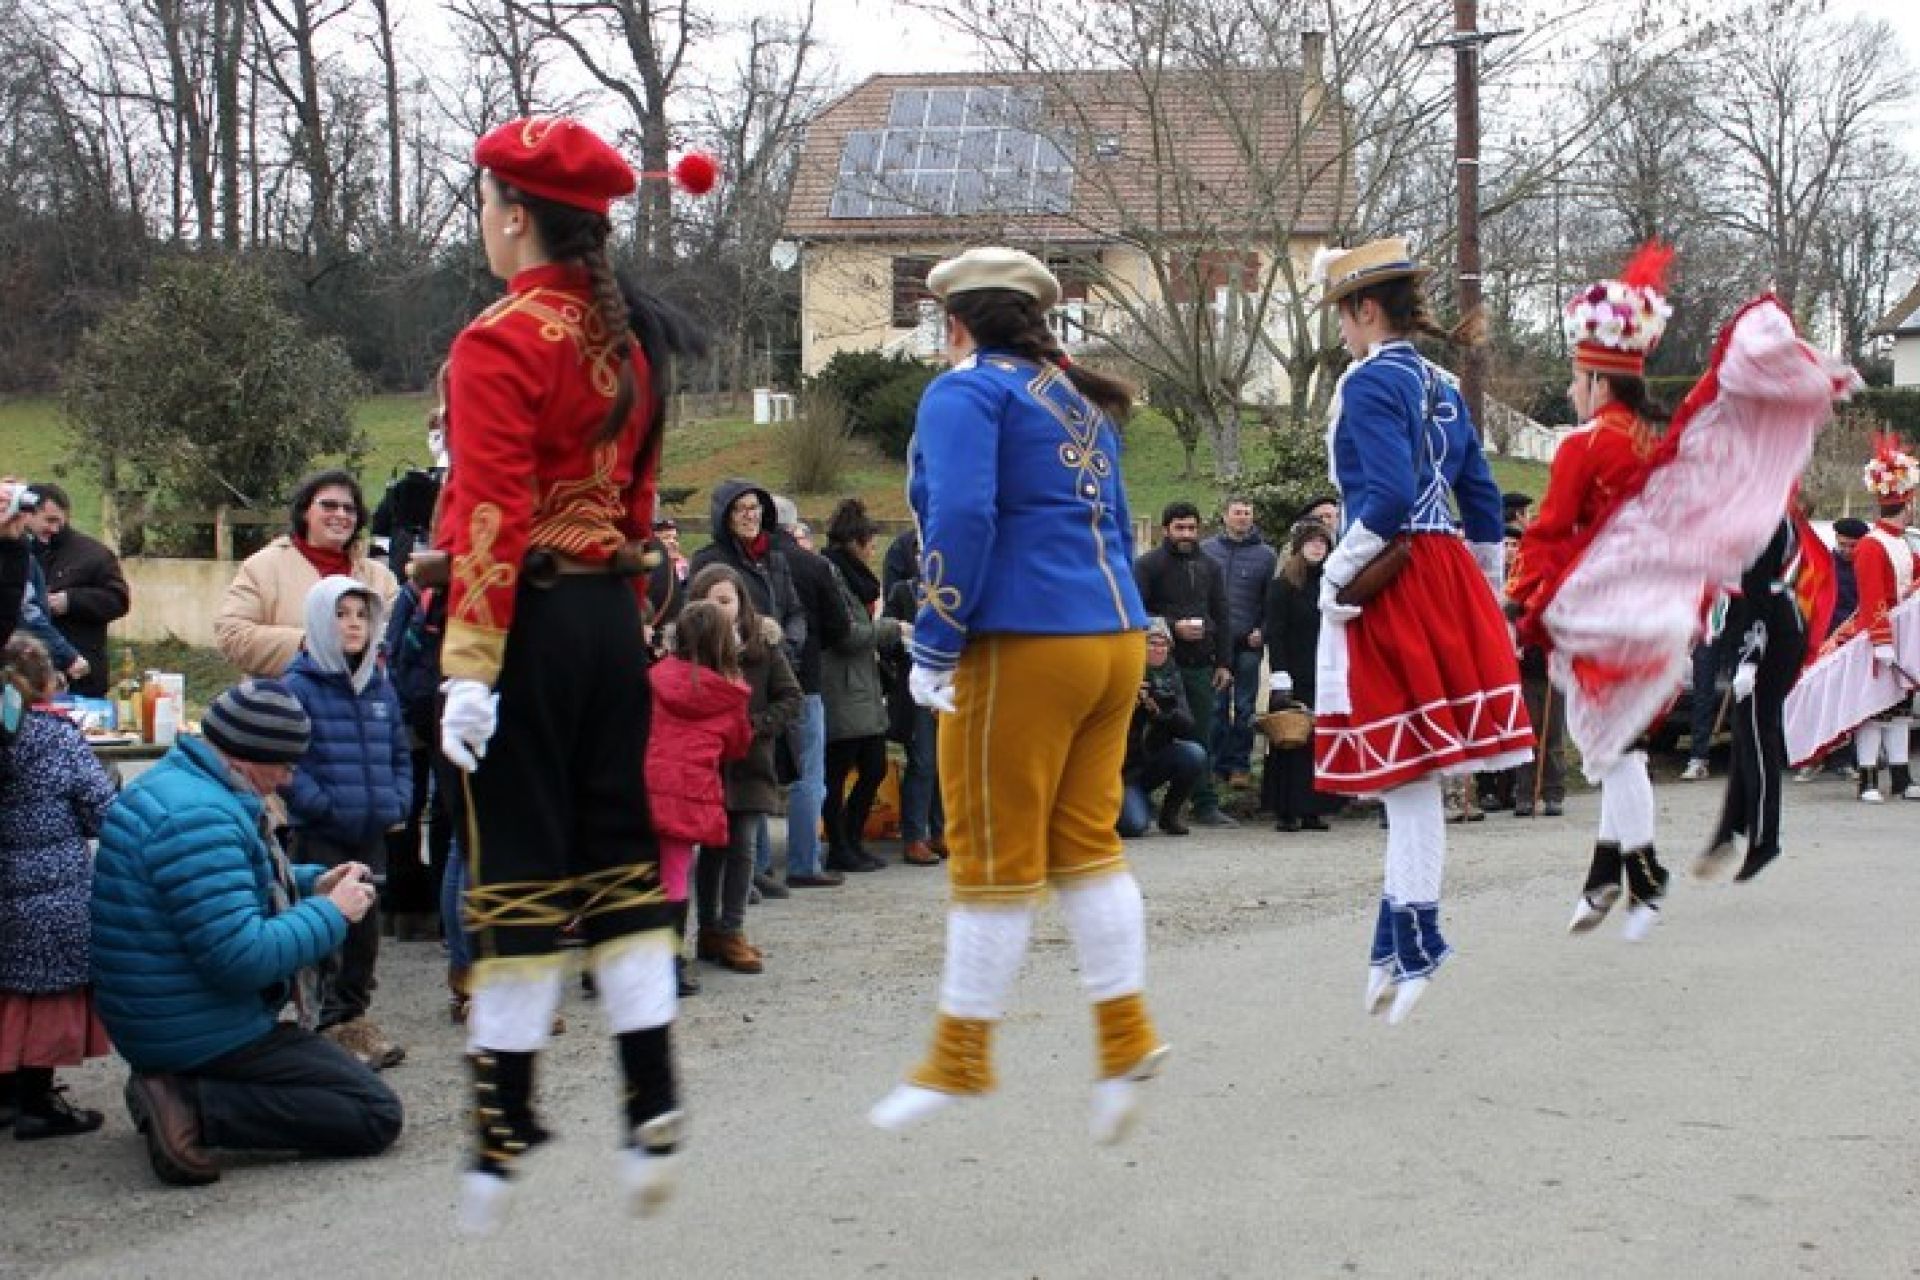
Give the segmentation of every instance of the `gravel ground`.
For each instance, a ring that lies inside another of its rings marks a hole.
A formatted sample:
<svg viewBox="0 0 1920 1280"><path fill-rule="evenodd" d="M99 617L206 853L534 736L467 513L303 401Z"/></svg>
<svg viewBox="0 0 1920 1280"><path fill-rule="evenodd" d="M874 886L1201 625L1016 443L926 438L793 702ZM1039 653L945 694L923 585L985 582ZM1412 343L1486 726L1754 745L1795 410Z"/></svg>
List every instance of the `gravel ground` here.
<svg viewBox="0 0 1920 1280"><path fill-rule="evenodd" d="M1457 954L1411 1021L1393 1030L1359 1012L1382 835L1368 819L1344 819L1331 834L1276 835L1264 827L1134 843L1151 922L1151 1000L1176 1053L1129 1145L1095 1150L1084 1135L1090 1028L1057 912L1046 910L1001 1040L1002 1091L903 1139L869 1130L861 1115L922 1049L937 984L943 876L906 865L754 909L749 928L769 953L763 977L704 971L706 991L684 1007L677 1040L694 1127L682 1196L656 1220L623 1217L612 1182L615 1072L591 1002L569 995L569 1029L542 1064L543 1114L562 1139L530 1159L509 1230L479 1244L454 1238L450 1212L463 1139L460 1037L446 1021L437 944L388 944L375 1012L412 1053L389 1077L408 1105L408 1132L387 1157L362 1163L231 1161L220 1185L184 1192L157 1185L118 1099L124 1068L110 1061L67 1073L76 1101L108 1112L99 1135L29 1146L0 1140L0 1275L167 1276L281 1275L955 1277L1382 1275L1920 1276L1920 1107L1913 1084L1920 1029L1907 983L1920 904L1919 806L1860 807L1840 782L1791 788L1788 856L1750 887L1679 885L1662 926L1646 944L1563 934L1591 835L1595 799L1576 795L1567 818L1455 826L1446 920ZM1659 789L1669 862L1683 867L1712 820L1719 785L1663 784Z"/></svg>

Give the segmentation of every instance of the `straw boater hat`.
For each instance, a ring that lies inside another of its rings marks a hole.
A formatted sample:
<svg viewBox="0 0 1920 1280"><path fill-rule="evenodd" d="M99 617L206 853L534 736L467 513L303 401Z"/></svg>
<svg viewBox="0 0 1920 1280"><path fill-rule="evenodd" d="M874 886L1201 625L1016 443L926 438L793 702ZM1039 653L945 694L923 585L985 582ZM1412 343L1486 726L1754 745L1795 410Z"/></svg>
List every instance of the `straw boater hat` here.
<svg viewBox="0 0 1920 1280"><path fill-rule="evenodd" d="M1323 290L1318 306L1326 309L1363 287L1398 279L1424 280L1432 270L1415 262L1405 238L1386 238L1365 243L1354 248L1324 247L1316 253L1310 271L1310 281L1321 285Z"/></svg>
<svg viewBox="0 0 1920 1280"><path fill-rule="evenodd" d="M1044 311L1058 304L1061 292L1057 278L1039 259L1023 251L1002 247L978 247L941 262L928 273L927 287L934 297L944 302L951 294L986 289L1005 289L1024 294L1037 302Z"/></svg>
<svg viewBox="0 0 1920 1280"><path fill-rule="evenodd" d="M1565 337L1573 347L1575 368L1591 373L1644 377L1646 360L1660 341L1673 310L1666 299L1666 272L1675 254L1672 248L1652 240L1638 250L1617 279L1600 280L1574 296L1563 312Z"/></svg>

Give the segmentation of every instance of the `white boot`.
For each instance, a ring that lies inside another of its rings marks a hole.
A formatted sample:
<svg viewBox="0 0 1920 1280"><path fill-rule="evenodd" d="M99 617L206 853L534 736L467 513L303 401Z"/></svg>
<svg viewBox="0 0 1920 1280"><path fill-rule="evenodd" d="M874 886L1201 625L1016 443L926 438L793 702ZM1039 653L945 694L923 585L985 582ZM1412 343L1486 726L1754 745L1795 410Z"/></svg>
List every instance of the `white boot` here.
<svg viewBox="0 0 1920 1280"><path fill-rule="evenodd" d="M457 1226L460 1234L475 1238L483 1238L492 1235L506 1215L511 1189L508 1179L491 1173L469 1170L463 1174L457 1216Z"/></svg>
<svg viewBox="0 0 1920 1280"><path fill-rule="evenodd" d="M677 1148L683 1137L684 1113L673 1109L639 1125L635 1133L636 1144L620 1152L620 1179L628 1195L632 1212L640 1216L648 1216L656 1212L670 1200L677 1185L681 1160Z"/></svg>
<svg viewBox="0 0 1920 1280"><path fill-rule="evenodd" d="M1622 928L1622 937L1629 942L1640 942L1648 937L1661 918L1658 903L1635 901L1628 908Z"/></svg>
<svg viewBox="0 0 1920 1280"><path fill-rule="evenodd" d="M903 1083L884 1096L868 1113L868 1121L877 1128L890 1132L903 1132L928 1120L963 1100L963 1095L948 1093L909 1083Z"/></svg>
<svg viewBox="0 0 1920 1280"><path fill-rule="evenodd" d="M1170 1051L1170 1046L1159 1045L1124 1075L1096 1082L1093 1093L1089 1128L1093 1140L1100 1145L1115 1145L1124 1139L1138 1119L1142 1106L1140 1084L1156 1076L1162 1068Z"/></svg>
<svg viewBox="0 0 1920 1280"><path fill-rule="evenodd" d="M1392 994L1395 983L1395 975L1391 964L1369 965L1364 1001L1365 1010L1370 1015L1377 1015L1385 1011Z"/></svg>
<svg viewBox="0 0 1920 1280"><path fill-rule="evenodd" d="M1387 1015L1387 1024L1397 1026L1408 1018L1432 982L1430 978L1423 976L1403 980L1394 986L1392 1003Z"/></svg>

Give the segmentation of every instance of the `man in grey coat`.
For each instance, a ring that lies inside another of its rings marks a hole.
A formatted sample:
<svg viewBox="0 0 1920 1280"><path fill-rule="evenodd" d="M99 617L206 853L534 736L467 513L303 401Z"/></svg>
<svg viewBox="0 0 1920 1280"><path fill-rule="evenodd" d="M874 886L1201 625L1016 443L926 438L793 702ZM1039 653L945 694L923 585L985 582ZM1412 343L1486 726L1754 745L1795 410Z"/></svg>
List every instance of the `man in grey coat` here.
<svg viewBox="0 0 1920 1280"><path fill-rule="evenodd" d="M1255 522L1254 506L1247 498L1235 496L1226 501L1222 532L1202 543L1202 551L1220 568L1227 599L1229 655L1233 680L1231 688L1217 693L1211 744L1212 765L1218 779L1243 786L1249 777L1264 639L1261 629L1265 620L1267 590L1278 566L1276 551L1265 543Z"/></svg>

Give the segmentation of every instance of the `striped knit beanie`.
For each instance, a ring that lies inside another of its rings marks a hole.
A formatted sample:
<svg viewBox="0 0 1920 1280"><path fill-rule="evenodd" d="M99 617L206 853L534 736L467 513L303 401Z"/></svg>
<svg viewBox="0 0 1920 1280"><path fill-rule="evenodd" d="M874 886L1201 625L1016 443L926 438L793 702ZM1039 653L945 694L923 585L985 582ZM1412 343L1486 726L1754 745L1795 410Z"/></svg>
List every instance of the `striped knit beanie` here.
<svg viewBox="0 0 1920 1280"><path fill-rule="evenodd" d="M293 764L303 758L309 744L311 725L305 710L283 683L272 679L248 679L216 696L202 720L202 733L206 740L232 759L256 763Z"/></svg>

